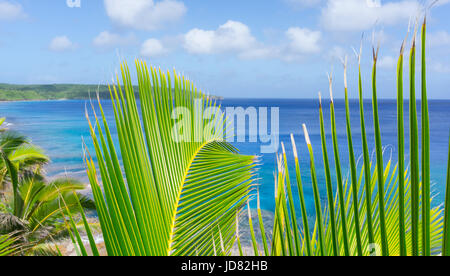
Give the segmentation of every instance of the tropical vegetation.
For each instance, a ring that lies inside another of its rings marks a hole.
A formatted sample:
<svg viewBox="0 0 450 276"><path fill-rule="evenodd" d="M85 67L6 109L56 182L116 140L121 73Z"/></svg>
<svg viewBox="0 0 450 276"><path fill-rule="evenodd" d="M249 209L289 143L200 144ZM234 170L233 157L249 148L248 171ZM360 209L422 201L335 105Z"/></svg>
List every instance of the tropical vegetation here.
<svg viewBox="0 0 450 276"><path fill-rule="evenodd" d="M103 98L109 98L108 88L104 85L92 85L70 84L59 84L37 85L27 85L5 84L0 84L0 101L17 101L40 100L50 100L73 99L89 99L89 92L99 91L100 97Z"/></svg>
<svg viewBox="0 0 450 276"><path fill-rule="evenodd" d="M299 191L303 224L299 226L297 222L286 153L283 144L283 152L278 158L278 173L275 184L276 190L276 207L273 234L269 240L263 234L261 246L253 237L254 255L311 256L363 256L372 255L395 256L414 256L449 255L449 216L450 212L449 187L450 176L448 176L445 208L431 206L430 182L429 121L426 82L426 19L422 26L421 39L421 134L419 139L417 107L415 101L409 101L410 117L410 153L409 160L405 159L404 149L405 145L404 138L403 57L406 40L402 44L399 57L397 74L398 124L398 164L383 160L383 151L377 101L377 72L378 48L373 50L372 93L376 160L372 161L369 156L362 92L361 66L359 66L359 91L361 130L361 136L363 148L363 167L358 170L354 155L347 85L346 61L344 61L344 71L346 118L346 128L349 152L350 168L350 177L346 180L342 175L337 138L336 121L332 89L332 80L330 76L330 98L331 130L337 187L336 195L333 190L324 123L322 101L319 105L322 147L327 189L326 194L328 201L326 208L322 208L321 193L318 187L313 149L307 130L307 125L303 125L305 139L310 153L310 170L314 192L316 219L314 225L309 225L308 216L305 205L300 166L294 137L292 134L292 143L296 168L295 181ZM416 99L415 80L416 32L414 32L410 54L410 99ZM262 233L266 231L258 208L259 225ZM421 144L422 152L419 158L419 144ZM405 168L405 162L409 162L409 168ZM360 52L357 59L361 62ZM450 157L448 168L450 174Z"/></svg>
<svg viewBox="0 0 450 276"><path fill-rule="evenodd" d="M42 166L49 162L49 158L39 148L35 146L24 136L2 128L0 135L0 152L1 156L0 167L0 236L0 240L3 244L10 245L16 249L11 251L4 249L3 253L29 255L54 254L58 253L46 244L69 236L64 214L67 208L77 214L81 209L79 203L86 209L95 209L95 204L87 197L73 192L85 189L84 185L74 179L62 178L47 182L42 172ZM2 118L0 127L4 122ZM0 245L0 255L2 250Z"/></svg>
<svg viewBox="0 0 450 276"><path fill-rule="evenodd" d="M94 85L72 84L57 84L35 85L0 84L0 101L17 101L62 100L89 100L93 94L97 93L101 99L110 99L110 94L107 85ZM138 88L136 85L134 88L136 97L139 97Z"/></svg>
<svg viewBox="0 0 450 276"><path fill-rule="evenodd" d="M234 147L223 141L223 135L212 129L222 129L227 126L223 115L211 108L216 105L215 101L194 87L193 83L176 73L165 73L136 60L139 86L140 108L136 102L128 66L125 62L121 68L122 78L117 77L117 84L110 89L123 165L122 169L102 106L99 100L100 117L93 111L94 119L93 124L86 111L92 135L103 191L97 176L97 167L86 147L86 166L95 201L108 255L151 255L201 255L228 254L234 244L235 214L241 210L248 199L254 180L255 157L240 155ZM173 128L171 114L176 114L180 128ZM199 119L189 115L195 113L196 109L200 112ZM211 125L210 131L205 131L201 126ZM85 252L84 245L80 244L80 251ZM97 250L91 241L92 252Z"/></svg>

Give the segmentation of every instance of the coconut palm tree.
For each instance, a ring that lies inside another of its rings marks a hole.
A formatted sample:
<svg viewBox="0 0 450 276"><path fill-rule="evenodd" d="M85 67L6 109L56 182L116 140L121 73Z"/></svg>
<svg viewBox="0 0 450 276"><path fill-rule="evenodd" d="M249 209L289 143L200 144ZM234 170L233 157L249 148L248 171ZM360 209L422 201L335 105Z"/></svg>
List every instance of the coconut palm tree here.
<svg viewBox="0 0 450 276"><path fill-rule="evenodd" d="M34 253L38 251L45 254L45 250L37 245L59 237L67 237L67 230L63 218L66 208L73 213L80 213L80 208L95 209L95 204L88 198L80 194L74 194L74 191L79 191L85 189L85 185L74 179L62 178L47 182L41 172L41 167L50 160L41 149L31 144L26 137L1 127L0 142L0 183L2 190L0 196L1 203L0 216L0 234L14 237L14 246L21 244L21 254L28 252ZM5 119L0 119L0 127ZM5 189L6 184L10 184Z"/></svg>
<svg viewBox="0 0 450 276"><path fill-rule="evenodd" d="M0 192L4 189L7 183L11 183L11 180L8 175L8 168L7 164L11 162L18 174L19 179L25 175L36 174L41 174L40 168L45 164L48 163L49 159L40 148L34 145L24 136L2 127L5 120L3 117L0 121Z"/></svg>
<svg viewBox="0 0 450 276"><path fill-rule="evenodd" d="M95 210L95 203L87 197L73 192L85 189L85 185L74 179L64 178L58 179L47 183L37 175L32 176L25 178L19 182L17 196L11 195L6 195L4 200L6 207L7 213L0 214L0 234L20 233L20 237L15 244L19 242L24 245L28 243L26 254L44 253L48 252L42 244L69 237L65 217L68 209L73 215L79 213L83 207L87 210Z"/></svg>

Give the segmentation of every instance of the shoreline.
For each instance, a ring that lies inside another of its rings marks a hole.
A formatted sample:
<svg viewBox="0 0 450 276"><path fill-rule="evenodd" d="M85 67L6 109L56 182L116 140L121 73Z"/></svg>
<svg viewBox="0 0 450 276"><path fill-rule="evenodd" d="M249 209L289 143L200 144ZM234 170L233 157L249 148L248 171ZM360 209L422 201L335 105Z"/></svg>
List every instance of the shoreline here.
<svg viewBox="0 0 450 276"><path fill-rule="evenodd" d="M5 103L14 102L12 103L19 102L43 102L58 101L62 101L79 100L84 100L82 99L71 99L64 98L60 99L43 99L23 100L0 100L0 103Z"/></svg>

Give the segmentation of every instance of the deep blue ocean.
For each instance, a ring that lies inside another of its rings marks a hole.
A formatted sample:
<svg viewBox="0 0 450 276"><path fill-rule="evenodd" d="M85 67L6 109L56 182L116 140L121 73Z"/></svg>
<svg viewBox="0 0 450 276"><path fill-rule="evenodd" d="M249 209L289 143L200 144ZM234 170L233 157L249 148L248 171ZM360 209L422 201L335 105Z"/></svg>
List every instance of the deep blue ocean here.
<svg viewBox="0 0 450 276"><path fill-rule="evenodd" d="M68 101L12 102L0 102L0 117L5 117L10 129L20 132L30 137L32 142L42 147L51 158L52 162L46 168L47 174L51 177L61 176L67 174L87 182L82 159L82 136L90 146L90 138L87 122L84 115L86 102L82 100ZM287 155L293 169L293 158L290 137L291 132L295 135L300 158L304 187L308 208L314 210L313 197L309 169L309 158L301 127L303 123L307 124L315 154L316 166L323 199L326 200L322 153L320 139L318 100L282 99L227 99L222 101L223 106L246 107L250 106L259 107L280 107L280 140L286 144ZM450 101L429 101L431 132L431 171L432 189L434 197L433 205L440 205L443 201L445 190L446 172L450 123ZM260 187L262 209L274 210L274 187L273 174L276 168L276 154L260 154L260 143L234 143L234 145L244 154L261 155L258 183ZM382 131L382 144L387 147L384 158L386 162L391 156L395 164L397 153L397 133L396 100L380 100L379 105L380 120ZM336 104L336 116L339 144L344 177L348 177L348 155L344 103L341 99ZM361 138L358 101L351 100L351 120L355 153L357 160L361 154ZM374 144L372 110L372 102L366 101L365 108L367 129L370 151L373 152ZM111 126L113 122L112 107L107 101L103 105ZM324 104L326 131L330 133L330 120L328 104ZM406 148L405 152L408 158L409 147L408 128L408 119L405 119ZM331 140L331 136L328 136L328 149L332 166L334 165ZM405 118L408 118L408 104L405 102ZM291 178L296 178L292 171ZM292 191L296 192L295 184Z"/></svg>

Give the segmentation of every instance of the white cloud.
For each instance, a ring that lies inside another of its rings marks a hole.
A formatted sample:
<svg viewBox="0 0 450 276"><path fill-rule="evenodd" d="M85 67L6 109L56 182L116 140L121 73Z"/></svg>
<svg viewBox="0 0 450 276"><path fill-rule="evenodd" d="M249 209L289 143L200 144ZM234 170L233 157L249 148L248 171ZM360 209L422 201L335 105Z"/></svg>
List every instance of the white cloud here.
<svg viewBox="0 0 450 276"><path fill-rule="evenodd" d="M321 38L321 31L313 31L306 28L293 27L286 30L286 36L290 41L289 47L293 53L302 54L307 54L320 52L319 42Z"/></svg>
<svg viewBox="0 0 450 276"><path fill-rule="evenodd" d="M421 9L421 5L415 0L405 0L394 2L388 2L383 4L380 0L328 0L326 7L323 8L321 18L322 23L328 30L351 31L359 31L369 29L377 22L384 25L393 25L402 22L407 22L411 17L415 17Z"/></svg>
<svg viewBox="0 0 450 276"><path fill-rule="evenodd" d="M0 1L0 20L14 20L24 18L27 16L23 10L23 6L17 3L13 3L6 1Z"/></svg>
<svg viewBox="0 0 450 276"><path fill-rule="evenodd" d="M240 22L232 21L231 20L220 26L217 30L211 30L193 29L184 36L184 47L189 53L196 54L210 54L228 52L243 52L251 49L255 47L257 43L255 38L252 35L248 26Z"/></svg>
<svg viewBox="0 0 450 276"><path fill-rule="evenodd" d="M188 52L196 54L210 54L214 52L215 36L215 31L207 31L195 28L188 32L184 37L184 47Z"/></svg>
<svg viewBox="0 0 450 276"><path fill-rule="evenodd" d="M140 52L141 56L149 58L161 56L167 53L168 52L160 41L156 39L148 39L142 44Z"/></svg>
<svg viewBox="0 0 450 276"><path fill-rule="evenodd" d="M93 41L93 45L98 48L104 49L113 48L117 46L123 46L128 45L133 43L137 40L136 39L134 35L122 36L118 34L109 32L110 31L104 31L99 34L99 35L95 37Z"/></svg>
<svg viewBox="0 0 450 276"><path fill-rule="evenodd" d="M70 39L66 36L59 36L54 38L53 38L49 45L49 49L52 51L56 52L60 52L72 50L76 48L76 45L70 41Z"/></svg>
<svg viewBox="0 0 450 276"><path fill-rule="evenodd" d="M129 0L125 1L121 0L104 0L107 15L109 16L112 21L121 26L130 27L142 30L154 30L163 26L167 23L173 22L181 18L185 14L187 10L183 2L172 0L152 1L154 0Z"/></svg>
<svg viewBox="0 0 450 276"><path fill-rule="evenodd" d="M381 58L377 63L380 68L389 69L395 68L396 64L397 64L397 60L394 58L390 56L383 56L385 57L381 57Z"/></svg>
<svg viewBox="0 0 450 276"><path fill-rule="evenodd" d="M448 32L444 31L440 31L438 32L429 34L428 37L429 44L432 46L449 46L450 44L450 35Z"/></svg>
<svg viewBox="0 0 450 276"><path fill-rule="evenodd" d="M321 39L321 32L317 31L313 31L306 28L293 27L289 29L284 33L285 37L284 42L278 45L266 45L259 41L253 36L249 27L243 23L230 20L215 30L192 29L188 33L184 35L184 47L188 53L195 54L212 54L231 53L235 54L242 59L251 59L278 58L285 61L291 61L300 59L306 55L320 52L320 48L319 43Z"/></svg>

